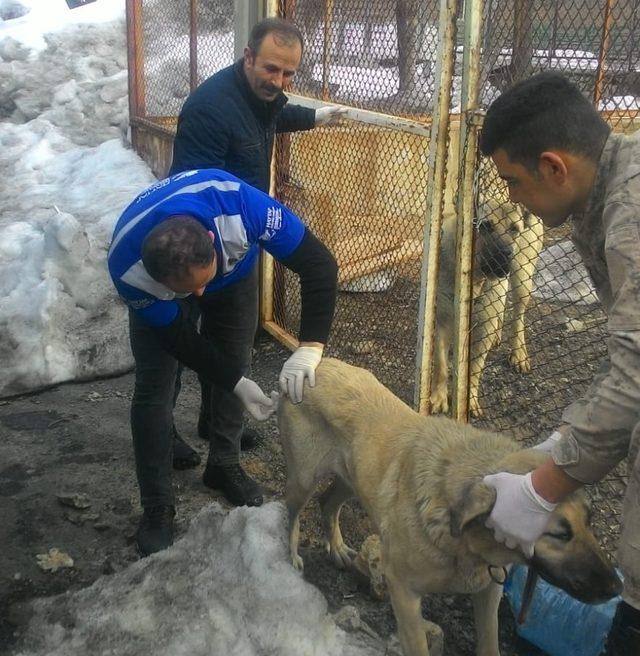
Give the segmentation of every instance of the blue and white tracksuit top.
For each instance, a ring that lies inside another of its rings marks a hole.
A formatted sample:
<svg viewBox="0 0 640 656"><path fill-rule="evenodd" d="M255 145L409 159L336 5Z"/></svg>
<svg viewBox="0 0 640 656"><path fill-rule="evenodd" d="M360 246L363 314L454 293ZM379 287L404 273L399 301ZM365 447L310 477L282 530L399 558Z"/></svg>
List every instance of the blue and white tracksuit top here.
<svg viewBox="0 0 640 656"><path fill-rule="evenodd" d="M204 294L232 284L251 273L261 246L299 276L301 292L300 340L326 342L334 314L337 282L337 265L334 257L295 214L269 196L221 170L205 169L179 173L155 184L138 196L125 210L116 225L108 257L108 267L118 293L135 315L152 329L167 351L206 380L231 391L243 374L237 363L230 360L213 342L198 334L196 327L186 320L176 299L189 295L177 293L150 277L141 260L142 244L148 233L163 220L176 215L191 215L214 234L214 245L218 264L216 276L206 287Z"/></svg>
<svg viewBox="0 0 640 656"><path fill-rule="evenodd" d="M188 295L174 292L148 274L141 260L142 244L149 232L162 221L172 216L183 214L192 216L213 233L218 265L216 276L206 287L205 292L214 291L236 282L251 272L261 246L278 260L289 257L300 244L305 234L305 227L301 220L287 208L266 194L244 183L229 173L215 169L204 169L180 173L155 184L140 194L124 211L116 225L108 256L108 268L118 293L128 306L147 324L154 327L166 326L174 321L178 313L178 305L175 299Z"/></svg>

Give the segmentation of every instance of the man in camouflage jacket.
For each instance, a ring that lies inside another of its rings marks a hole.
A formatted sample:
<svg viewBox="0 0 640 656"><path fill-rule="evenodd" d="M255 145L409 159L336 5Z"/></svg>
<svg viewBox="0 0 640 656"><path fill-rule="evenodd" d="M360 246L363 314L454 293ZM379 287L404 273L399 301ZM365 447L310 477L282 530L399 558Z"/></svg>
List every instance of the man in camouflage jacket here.
<svg viewBox="0 0 640 656"><path fill-rule="evenodd" d="M608 655L640 654L640 132L626 136L613 133L581 92L560 73L544 72L515 85L496 100L488 110L481 140L482 153L491 157L509 189L511 201L521 203L541 217L546 227L557 227L570 217L573 221L572 239L583 260L608 318L608 357L583 397L569 406L563 413L563 425L538 447L550 452L551 458L529 475L519 476L502 472L485 478L485 483L496 488L498 498L486 525L511 547L520 546L527 556L533 554L533 545L545 529L548 516L557 503L581 485L597 482L626 457L631 471L623 509L623 522L618 557L624 580L624 593L608 642Z"/></svg>

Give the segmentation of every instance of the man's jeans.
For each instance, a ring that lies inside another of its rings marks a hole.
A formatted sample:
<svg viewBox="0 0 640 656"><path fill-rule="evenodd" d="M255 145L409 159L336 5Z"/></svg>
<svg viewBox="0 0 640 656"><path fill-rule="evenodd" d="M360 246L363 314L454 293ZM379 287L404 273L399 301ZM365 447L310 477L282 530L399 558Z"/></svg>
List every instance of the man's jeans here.
<svg viewBox="0 0 640 656"><path fill-rule="evenodd" d="M249 376L251 369L252 348L258 321L258 270L257 262L251 274L229 287L213 293L208 293L200 298L201 316L201 334L209 339L221 349L223 353L239 365L244 375ZM243 426L244 405L233 392L228 392L200 378L203 408L208 419L210 445L209 460L211 464L235 464L239 462L240 443Z"/></svg>
<svg viewBox="0 0 640 656"><path fill-rule="evenodd" d="M151 328L146 325L130 310L129 317L131 346L135 361L135 386L131 409L131 423L137 474L142 507L174 504L171 482L173 409L180 389L182 366L163 347ZM252 345L258 319L258 278L256 265L252 274L229 287L199 298L191 296L178 301L184 314L195 326L202 310L202 331L228 357L239 363L246 376L250 370ZM243 406L235 394L207 385L207 392L212 414L209 461L219 464L232 464L239 462L240 440L242 426Z"/></svg>

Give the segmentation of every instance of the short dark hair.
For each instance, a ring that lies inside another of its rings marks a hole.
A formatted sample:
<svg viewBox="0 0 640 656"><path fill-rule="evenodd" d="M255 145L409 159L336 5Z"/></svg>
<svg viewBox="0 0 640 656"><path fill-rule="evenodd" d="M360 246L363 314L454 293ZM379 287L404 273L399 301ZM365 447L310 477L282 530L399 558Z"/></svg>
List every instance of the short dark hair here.
<svg viewBox="0 0 640 656"><path fill-rule="evenodd" d="M593 162L598 161L610 129L591 103L575 85L560 73L547 71L535 75L512 86L491 104L486 115L480 139L480 147L483 154L489 156L499 149L503 149L512 161L521 163L531 170L537 170L540 153L555 148L586 157Z"/></svg>
<svg viewBox="0 0 640 656"><path fill-rule="evenodd" d="M188 276L193 267L206 267L212 263L215 253L212 240L207 230L201 223L191 216L183 215L175 215L164 220L151 230L145 238L142 244L142 261L145 268L152 278L163 283L173 279L182 279Z"/></svg>
<svg viewBox="0 0 640 656"><path fill-rule="evenodd" d="M296 40L300 43L302 52L304 49L303 37L299 28L293 22L277 17L270 17L259 22L253 27L248 40L248 47L254 54L258 54L259 49L265 37L272 32L275 36L276 42L280 45L292 46Z"/></svg>

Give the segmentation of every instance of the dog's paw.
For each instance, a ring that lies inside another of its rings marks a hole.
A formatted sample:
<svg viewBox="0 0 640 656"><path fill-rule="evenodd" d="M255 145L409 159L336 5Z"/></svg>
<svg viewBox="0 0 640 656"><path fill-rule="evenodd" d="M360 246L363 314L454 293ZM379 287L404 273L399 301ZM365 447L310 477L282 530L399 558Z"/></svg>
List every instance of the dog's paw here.
<svg viewBox="0 0 640 656"><path fill-rule="evenodd" d="M302 557L298 554L296 553L291 556L292 560L292 564L295 569L302 572L304 568L304 565Z"/></svg>
<svg viewBox="0 0 640 656"><path fill-rule="evenodd" d="M447 390L435 389L431 396L431 414L444 414L448 413L449 409L449 402L448 397Z"/></svg>
<svg viewBox="0 0 640 656"><path fill-rule="evenodd" d="M514 370L520 373L529 373L531 370L531 365L527 350L526 348L516 348L511 351L509 358L509 364Z"/></svg>
<svg viewBox="0 0 640 656"><path fill-rule="evenodd" d="M442 656L444 649L444 634L442 628L438 625L427 620L423 620L423 625L429 648L429 652L430 656Z"/></svg>
<svg viewBox="0 0 640 656"><path fill-rule="evenodd" d="M327 550L331 559L338 568L343 569L351 568L352 563L358 553L343 542L338 545L333 545L327 544Z"/></svg>
<svg viewBox="0 0 640 656"><path fill-rule="evenodd" d="M484 412L480 405L477 395L471 394L469 401L469 412L472 418L481 418L484 416Z"/></svg>

